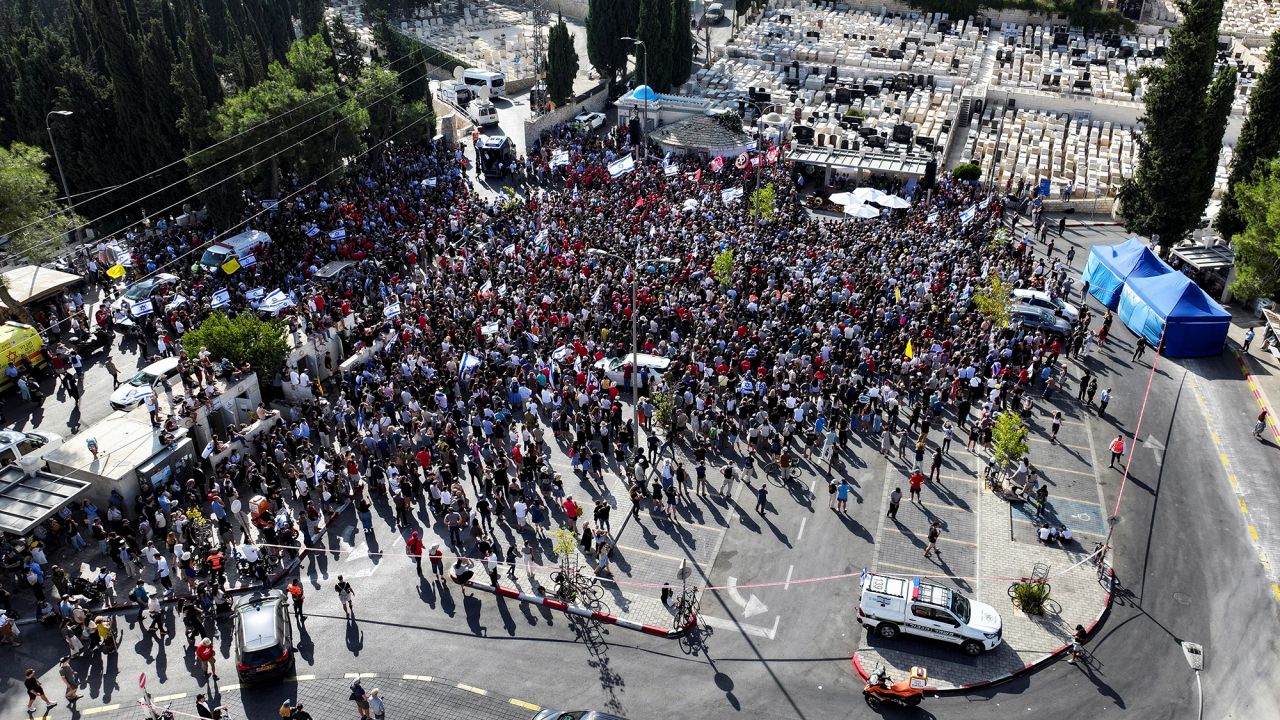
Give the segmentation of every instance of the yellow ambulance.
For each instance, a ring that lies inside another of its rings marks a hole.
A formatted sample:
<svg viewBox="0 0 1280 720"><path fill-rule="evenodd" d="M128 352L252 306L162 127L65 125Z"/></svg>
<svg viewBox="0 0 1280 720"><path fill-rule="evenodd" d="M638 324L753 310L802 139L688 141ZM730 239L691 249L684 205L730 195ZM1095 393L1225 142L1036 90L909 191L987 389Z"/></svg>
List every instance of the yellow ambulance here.
<svg viewBox="0 0 1280 720"><path fill-rule="evenodd" d="M47 359L43 351L44 342L38 331L30 325L11 321L0 324L0 368L6 369L11 366L20 364L24 357L32 366L41 368L47 366ZM0 392L6 391L12 387L14 382L7 372L0 372Z"/></svg>

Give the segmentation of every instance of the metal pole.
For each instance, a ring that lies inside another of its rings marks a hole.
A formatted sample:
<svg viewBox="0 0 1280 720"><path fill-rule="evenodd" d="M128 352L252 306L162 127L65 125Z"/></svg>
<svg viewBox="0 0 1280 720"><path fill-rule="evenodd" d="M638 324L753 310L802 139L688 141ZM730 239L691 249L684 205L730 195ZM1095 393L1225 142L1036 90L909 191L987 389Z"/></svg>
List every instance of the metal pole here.
<svg viewBox="0 0 1280 720"><path fill-rule="evenodd" d="M638 276L639 270L637 261L633 258L632 267L631 298L631 308L632 320L631 324L632 366L633 422L634 427L633 438L633 451L637 457L640 452L640 431L638 406L639 376L638 353L638 317L637 296Z"/></svg>
<svg viewBox="0 0 1280 720"><path fill-rule="evenodd" d="M51 110L46 115L46 130L51 143L51 147L59 174L65 197L68 207L68 214L72 216L74 215L75 202L72 198L53 134L51 130L50 117L55 114L62 116L72 115L71 111L65 111ZM80 238L80 230L76 229L76 236ZM68 231L68 240L72 234Z"/></svg>
<svg viewBox="0 0 1280 720"><path fill-rule="evenodd" d="M649 106L649 97L653 92L652 88L648 86L647 71L647 45L644 41L640 40L638 42L644 50L643 71L644 84L646 89L643 114L645 118L643 122L644 126L641 136L642 142L642 158L647 161L648 153L647 139Z"/></svg>

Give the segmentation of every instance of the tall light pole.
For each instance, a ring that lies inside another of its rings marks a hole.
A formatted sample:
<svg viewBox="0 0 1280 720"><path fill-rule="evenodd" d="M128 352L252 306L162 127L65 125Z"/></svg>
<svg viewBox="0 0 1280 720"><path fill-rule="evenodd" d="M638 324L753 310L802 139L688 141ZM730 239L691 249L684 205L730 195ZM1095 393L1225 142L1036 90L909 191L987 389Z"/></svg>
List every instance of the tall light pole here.
<svg viewBox="0 0 1280 720"><path fill-rule="evenodd" d="M59 110L51 110L46 115L46 130L51 143L51 147L59 174L64 193L65 199L68 205L69 215L74 216L74 209L75 203L71 196L67 181L53 135L51 129L51 117L55 115L62 117L68 117L73 115L73 111ZM78 228L75 235L80 236L80 232Z"/></svg>
<svg viewBox="0 0 1280 720"><path fill-rule="evenodd" d="M632 352L631 356L632 372L631 380L633 411L633 451L638 454L640 450L640 429L638 415L639 366L638 359L638 322L637 291L639 267L650 262L661 262L671 264L678 264L680 260L673 258L661 257L644 260L634 259L630 261L619 255L599 248L590 248L587 252L591 256L612 258L624 263L631 269L631 340Z"/></svg>
<svg viewBox="0 0 1280 720"><path fill-rule="evenodd" d="M628 36L623 36L619 40L632 42L634 46L638 45L644 49L643 67L643 84L646 90L642 114L642 157L647 160L647 140L645 139L648 129L647 124L648 120L649 100L649 96L653 94L652 88L648 85L647 74L647 46L645 41Z"/></svg>
<svg viewBox="0 0 1280 720"><path fill-rule="evenodd" d="M748 105L754 109L756 113L757 137L757 150L758 160L756 178L757 182L755 199L754 204L756 215L755 223L756 239L759 243L761 233L762 211L759 205L760 192L762 184L762 173L765 160L766 142L764 134L764 127L763 118L766 112L770 111L773 103L765 103L757 101L747 101Z"/></svg>

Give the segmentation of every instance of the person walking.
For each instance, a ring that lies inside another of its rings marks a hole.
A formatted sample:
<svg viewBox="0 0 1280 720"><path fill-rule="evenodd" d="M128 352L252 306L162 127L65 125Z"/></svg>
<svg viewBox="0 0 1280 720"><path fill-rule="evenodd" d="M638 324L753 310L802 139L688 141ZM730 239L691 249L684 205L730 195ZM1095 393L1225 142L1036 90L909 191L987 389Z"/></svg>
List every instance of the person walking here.
<svg viewBox="0 0 1280 720"><path fill-rule="evenodd" d="M343 576L339 574L335 588L345 613L349 616L354 617L354 613L353 600L355 592L350 583L344 580Z"/></svg>
<svg viewBox="0 0 1280 720"><path fill-rule="evenodd" d="M295 615L300 622L306 619L303 610L305 597L303 588L299 578L294 578L287 587L287 591L292 599Z"/></svg>
<svg viewBox="0 0 1280 720"><path fill-rule="evenodd" d="M111 376L113 381L113 390L117 388L120 384L119 377L119 370L112 359L108 358L104 364L104 367Z"/></svg>
<svg viewBox="0 0 1280 720"><path fill-rule="evenodd" d="M719 491L722 496L730 496L733 487L734 477L734 467L732 463L726 463L722 469L723 479Z"/></svg>
<svg viewBox="0 0 1280 720"><path fill-rule="evenodd" d="M1086 370L1080 381L1079 388L1077 394L1077 400L1083 402L1085 401L1085 397L1091 380L1093 380L1092 374L1087 370Z"/></svg>
<svg viewBox="0 0 1280 720"><path fill-rule="evenodd" d="M1261 439L1261 435L1266 426L1267 422L1268 410L1262 409L1257 417L1252 433L1255 439Z"/></svg>
<svg viewBox="0 0 1280 720"><path fill-rule="evenodd" d="M851 486L846 479L842 479L840 483L837 487L836 498L837 512L846 512L846 508Z"/></svg>
<svg viewBox="0 0 1280 720"><path fill-rule="evenodd" d="M406 539L406 551L413 561L416 567L417 575L422 576L421 562L424 546L417 531L413 531L408 539Z"/></svg>
<svg viewBox="0 0 1280 720"><path fill-rule="evenodd" d="M1109 448L1111 453L1111 458L1109 464L1109 468L1114 468L1117 461L1124 455L1126 448L1126 444L1122 435L1118 434L1110 444Z"/></svg>
<svg viewBox="0 0 1280 720"><path fill-rule="evenodd" d="M216 653L209 638L203 638L194 650L194 655L199 662L202 670L206 675L206 682L210 679L216 683L219 679L216 670Z"/></svg>
<svg viewBox="0 0 1280 720"><path fill-rule="evenodd" d="M1252 342L1255 338L1255 331L1253 328L1249 328L1244 335L1244 341L1242 345L1242 352L1248 353Z"/></svg>
<svg viewBox="0 0 1280 720"><path fill-rule="evenodd" d="M943 459L942 450L936 447L932 455L929 477L930 482L934 481L941 482L941 472Z"/></svg>
<svg viewBox="0 0 1280 720"><path fill-rule="evenodd" d="M909 477L909 486L911 501L915 503L923 504L920 498L921 494L921 488L925 480L924 474L917 468Z"/></svg>
<svg viewBox="0 0 1280 720"><path fill-rule="evenodd" d="M1107 388L1102 393L1099 400L1099 416L1105 416L1108 405L1112 398L1112 392L1111 388Z"/></svg>
<svg viewBox="0 0 1280 720"><path fill-rule="evenodd" d="M1131 361L1135 362L1141 358L1148 346L1148 344L1144 336L1138 335L1136 346Z"/></svg>
<svg viewBox="0 0 1280 720"><path fill-rule="evenodd" d="M1051 425L1051 442L1056 443L1057 439L1063 420L1062 411L1056 411L1053 417Z"/></svg>
<svg viewBox="0 0 1280 720"><path fill-rule="evenodd" d="M900 488L895 488L890 497L889 506L887 514L887 517L895 521L899 508L902 494Z"/></svg>
<svg viewBox="0 0 1280 720"><path fill-rule="evenodd" d="M27 711L30 714L34 713L35 701L38 697L46 703L46 713L59 704L48 700L42 685L37 677L34 669L26 669L24 683L29 699Z"/></svg>
<svg viewBox="0 0 1280 720"><path fill-rule="evenodd" d="M755 508L757 512L762 515L765 513L768 491L766 486L762 484L757 491L757 500Z"/></svg>
<svg viewBox="0 0 1280 720"><path fill-rule="evenodd" d="M65 686L65 697L69 706L73 706L81 696L78 690L79 680L78 674L70 664L70 656L63 656L59 662L59 675Z"/></svg>
<svg viewBox="0 0 1280 720"><path fill-rule="evenodd" d="M439 543L433 543L429 550L428 557L433 575L442 580L444 577L443 554Z"/></svg>
<svg viewBox="0 0 1280 720"><path fill-rule="evenodd" d="M350 687L351 691L349 699L355 702L360 718L370 718L370 705L368 696L358 678L352 682Z"/></svg>
<svg viewBox="0 0 1280 720"><path fill-rule="evenodd" d="M935 521L930 525L927 537L928 543L923 554L925 558L929 558L934 554L940 554L940 550L937 548L936 544L941 532L941 521Z"/></svg>

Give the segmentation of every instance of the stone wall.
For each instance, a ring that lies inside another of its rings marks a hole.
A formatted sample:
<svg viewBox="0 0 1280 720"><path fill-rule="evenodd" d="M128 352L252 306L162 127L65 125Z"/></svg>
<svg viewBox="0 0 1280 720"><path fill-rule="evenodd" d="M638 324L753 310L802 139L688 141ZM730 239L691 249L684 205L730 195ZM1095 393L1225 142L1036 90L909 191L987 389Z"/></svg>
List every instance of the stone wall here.
<svg viewBox="0 0 1280 720"><path fill-rule="evenodd" d="M542 133L560 123L568 121L580 113L585 112L602 112L607 100L608 82L602 82L590 90L574 98L573 101L533 120L525 122L525 146L526 151L538 140Z"/></svg>

